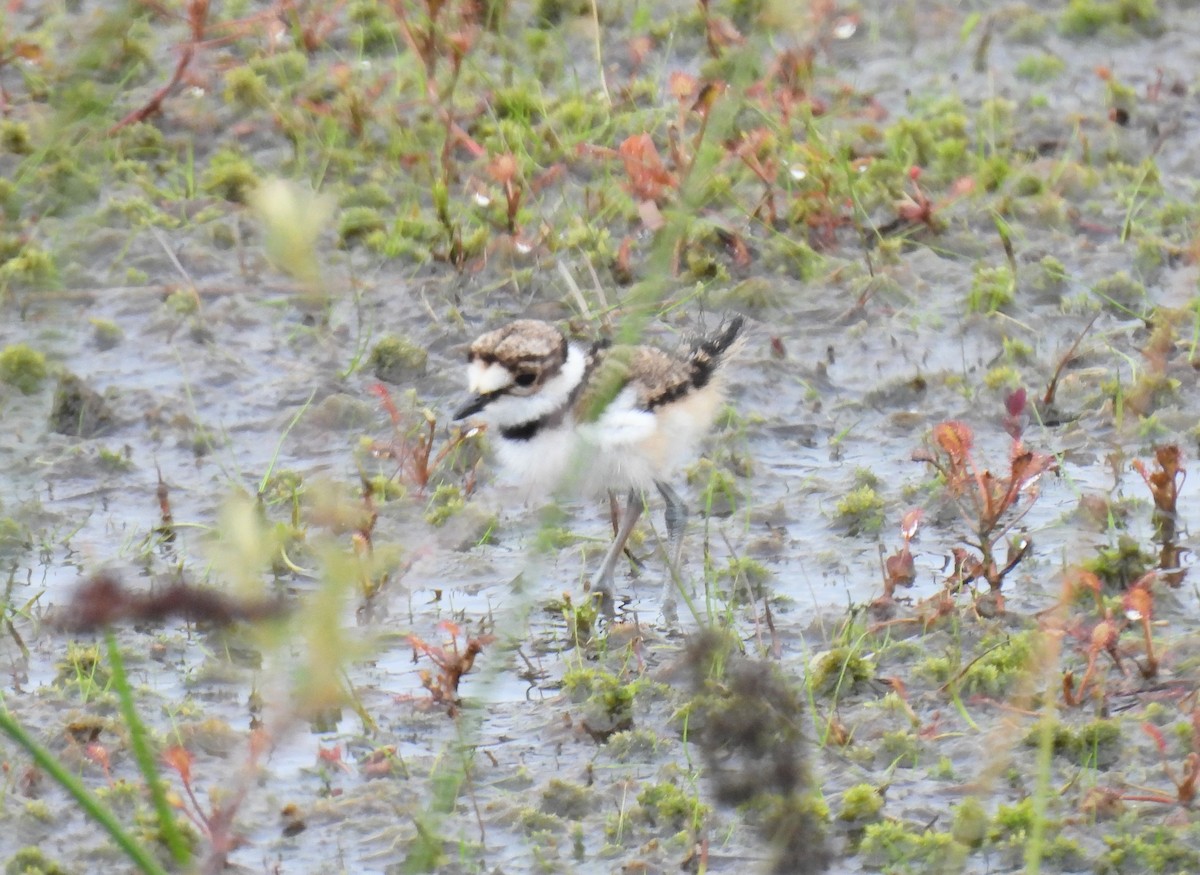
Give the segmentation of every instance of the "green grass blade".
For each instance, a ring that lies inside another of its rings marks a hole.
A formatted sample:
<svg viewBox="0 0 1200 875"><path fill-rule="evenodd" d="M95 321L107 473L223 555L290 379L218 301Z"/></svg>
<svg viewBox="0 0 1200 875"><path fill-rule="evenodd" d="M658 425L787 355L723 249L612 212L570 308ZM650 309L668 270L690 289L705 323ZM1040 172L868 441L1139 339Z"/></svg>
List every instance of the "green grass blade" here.
<svg viewBox="0 0 1200 875"><path fill-rule="evenodd" d="M124 668L120 650L113 633L109 630L105 635L112 675L112 684L119 696L122 714L129 730L131 746L140 771L150 791L163 839L176 863L185 864L190 858L190 851L179 830L171 806L167 799L165 786L159 775L157 764L149 743L147 731L138 714Z"/></svg>
<svg viewBox="0 0 1200 875"><path fill-rule="evenodd" d="M69 793L84 812L109 833L112 838L130 860L146 875L166 875L166 871L120 824L109 809L72 773L49 751L32 738L5 707L0 707L0 729L28 752L36 764Z"/></svg>

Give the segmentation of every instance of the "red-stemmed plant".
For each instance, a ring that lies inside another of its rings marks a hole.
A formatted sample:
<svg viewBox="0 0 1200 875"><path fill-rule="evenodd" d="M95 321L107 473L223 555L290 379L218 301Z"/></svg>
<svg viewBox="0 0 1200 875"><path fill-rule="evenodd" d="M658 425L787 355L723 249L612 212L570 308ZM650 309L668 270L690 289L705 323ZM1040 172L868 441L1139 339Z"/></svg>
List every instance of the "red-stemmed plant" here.
<svg viewBox="0 0 1200 875"><path fill-rule="evenodd" d="M942 476L948 496L958 509L971 532L966 544L971 549L955 548L951 583L956 589L980 579L988 583L997 611L1004 609L1000 591L1004 579L1026 555L1031 546L1025 537L1010 537L1004 561L998 558L999 545L1032 507L1038 496L1037 483L1045 473L1056 470L1055 457L1030 450L1019 440L1012 441L1007 473L996 474L978 464L973 456L974 435L969 426L959 421L947 421L936 425L926 446L914 452L913 459L927 463Z"/></svg>

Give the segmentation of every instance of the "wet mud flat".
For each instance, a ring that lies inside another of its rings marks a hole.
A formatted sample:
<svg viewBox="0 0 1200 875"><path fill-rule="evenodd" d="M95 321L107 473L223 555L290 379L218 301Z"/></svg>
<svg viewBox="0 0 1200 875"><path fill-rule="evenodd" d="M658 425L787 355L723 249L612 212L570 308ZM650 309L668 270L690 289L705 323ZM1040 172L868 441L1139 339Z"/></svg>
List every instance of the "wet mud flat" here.
<svg viewBox="0 0 1200 875"><path fill-rule="evenodd" d="M1196 138L1200 29L1188 4L884 5L782 9L776 4L356 4L333 8L14 4L4 85L0 362L0 557L4 578L4 710L167 871L391 872L954 871L1182 872L1200 865L1191 810L1197 773L1195 591L1189 528L1198 506L1188 472L1197 450ZM611 537L606 502L574 496L532 503L490 465L485 436L449 424L465 383L465 346L479 333L520 315L556 320L579 338L609 336L675 348L735 311L748 317L747 343L728 369L729 400L704 451L675 483L693 511L676 579L664 559L662 506L653 502L618 578L619 615L605 622L584 590ZM5 735L0 857L12 871L125 871L139 868L45 766ZM141 741L165 783L176 839L155 805Z"/></svg>

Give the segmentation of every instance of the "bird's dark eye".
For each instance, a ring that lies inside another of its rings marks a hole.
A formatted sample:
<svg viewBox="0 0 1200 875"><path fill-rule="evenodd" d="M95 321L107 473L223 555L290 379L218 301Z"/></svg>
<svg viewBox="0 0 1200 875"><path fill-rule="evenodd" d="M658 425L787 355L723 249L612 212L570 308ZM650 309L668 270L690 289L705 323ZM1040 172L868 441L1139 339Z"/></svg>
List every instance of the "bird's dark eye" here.
<svg viewBox="0 0 1200 875"><path fill-rule="evenodd" d="M536 379L536 374L531 372L519 374L515 378L515 382L518 386L527 387L532 386Z"/></svg>

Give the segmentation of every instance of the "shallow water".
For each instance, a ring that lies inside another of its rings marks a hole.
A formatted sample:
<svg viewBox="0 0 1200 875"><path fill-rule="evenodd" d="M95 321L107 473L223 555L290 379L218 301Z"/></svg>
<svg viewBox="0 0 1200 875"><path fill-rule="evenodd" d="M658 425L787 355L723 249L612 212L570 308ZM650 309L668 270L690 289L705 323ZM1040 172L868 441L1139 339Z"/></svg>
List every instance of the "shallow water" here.
<svg viewBox="0 0 1200 875"><path fill-rule="evenodd" d="M1052 253L1071 275L1061 294L1022 293L1008 316L967 316L965 302L976 262L1004 263L995 228L963 205L946 205L947 231L877 259L876 270L893 282L855 310L866 271L860 246L848 237L827 254L831 269L812 282L767 275L780 289L777 304L750 310L749 343L728 371L736 424L716 431L707 453L725 467L731 455L750 461L731 514L693 519L684 545L681 593L671 587L654 534L646 529L643 571L617 582L622 611L608 648L577 648L553 602L567 592L578 602L610 532L604 502L564 500L573 543L541 556L532 549L542 524L537 510L513 501L484 463L469 512L499 517L490 543L458 519L439 529L423 521L424 497L380 504L375 542L399 547L402 567L365 610L350 591L327 621L363 650L346 663L344 679L367 721L347 702L322 725L300 721L288 701L307 638L276 646L179 624L119 630L145 718L166 743L188 738L202 789L250 786L236 823L246 842L230 858L246 870L396 872L427 829L446 855L438 871L673 871L691 848L679 829L636 822L634 801L644 784L669 781L703 795L693 743L683 741L677 712L687 688L684 636L716 620L798 677L833 638L848 606L866 604L881 593L880 554L899 548L898 521L911 506L929 507L915 550L917 583L903 594L918 604L942 591L948 555L966 531L952 510L930 497L928 468L910 458L935 423L959 418L975 429L978 457L998 471L1005 467L1004 392L983 385L1009 337L1029 343L1034 359L1020 369L1031 396L1039 394L1094 313L1076 304L1099 279L1132 267L1133 245L1119 234L1132 206L1106 187L1067 196L1068 224L1012 217L1022 267ZM0 645L10 671L5 706L98 789L109 780L62 730L79 713L101 715L116 779L138 781L109 693L85 696L56 677L69 637L45 622L85 577L109 568L135 589L183 578L228 586L231 574L213 535L230 496L254 496L269 470L358 489L363 436L386 442L393 430L359 358L378 336L398 333L430 351L426 374L392 390L398 404L408 387L445 422L462 388L462 347L479 331L539 306L565 317L565 291L549 253L499 258L471 277L321 245L332 305L314 309L267 265L253 221L229 212L243 242L230 249L203 223L161 236L126 226L101 235L83 219L53 218L54 234L84 236L66 279L86 292L18 294L3 305L0 346L25 342L108 398L115 423L87 440L48 431L53 384L28 397L4 388L0 440L0 512L19 523L30 545L4 550L14 631ZM972 68L978 33L960 40L967 12L959 6L864 7L859 33L820 55L830 77L871 95L894 119L912 102L956 94L971 108L1000 95L1029 113L1019 135L1061 142L1060 158L1088 147L1154 163L1172 197L1196 197L1194 95L1141 102L1129 128L1105 123L1103 64L1141 95L1158 77L1193 88L1200 70L1200 24L1188 8L1164 7L1168 31L1157 39L1069 41L1048 29L1039 45L1067 63L1051 86L1034 86L1010 72L1031 47L994 35L982 75ZM1179 385L1155 410L1157 433L1144 435L1131 414L1118 425L1103 384L1115 375L1128 387L1144 369L1144 322L1108 307L1083 340L1058 389L1059 425L1026 427L1028 445L1062 457L1019 529L1035 546L1004 585L1014 631L1055 602L1065 567L1091 557L1117 533L1076 513L1083 496L1131 500L1126 531L1144 546L1153 542L1147 489L1127 463L1169 440L1195 455L1199 375L1189 363L1190 317L1179 316L1166 374ZM885 732L907 727L867 694L847 698L845 716L859 732L849 753L820 747L812 763L830 804L854 782L887 783L887 816L927 824L958 802L988 740L1005 731L998 708L972 702L973 728L932 687L916 683L911 704L926 726L943 719L949 739L927 753L954 763L954 782L873 755ZM10 772L0 858L30 843L82 870L105 841L48 780L30 792ZM567 671L598 668L667 685L637 700L633 724L657 738L650 748L619 755L591 739L562 683ZM407 635L445 645L444 620L474 635L496 635L460 688L467 705L457 723L428 701ZM745 814L717 807L708 826L708 872L731 872L770 855ZM1194 685L1186 632L1199 610L1191 574L1159 603L1161 637L1175 647L1167 679ZM879 533L849 535L836 510L861 469L875 475L886 521ZM1145 276L1150 305L1178 308L1194 303L1197 271L1181 257ZM752 556L769 571L768 598L749 602L713 573L738 556ZM682 288L652 337L665 345L702 324L707 299ZM545 795L553 777L587 788L586 809L551 821ZM273 750L248 766L251 692L265 697ZM1164 783L1149 741L1127 746L1128 782ZM294 575L251 575L302 600L320 590L318 566ZM172 545L157 537L159 476L167 486L177 537ZM196 285L197 313L181 313L166 295L186 285L164 242ZM695 69L695 33L675 43L661 70ZM455 802L437 811L439 775L469 771ZM1189 485L1178 502L1186 548L1200 499ZM113 349L99 348L90 319L116 322L124 337ZM837 835L838 871L874 871ZM373 778L369 755L393 747L396 766ZM279 812L294 804L307 828L285 836ZM1097 853L1104 828L1079 825L1075 839ZM56 819L40 820L26 802L44 798ZM339 749L346 767L319 762L319 749ZM941 629L920 644L933 654L948 644ZM1025 791L995 786L988 808ZM579 57L580 81L595 81L595 64ZM271 522L287 521L286 501L266 509ZM101 462L101 449L127 460L124 468ZM147 275L137 287L125 283L129 268ZM968 871L997 871L976 855ZM275 141L255 156L271 167ZM685 498L698 509L701 489L690 485ZM912 667L882 664L880 676ZM529 267L531 283L509 281Z"/></svg>

